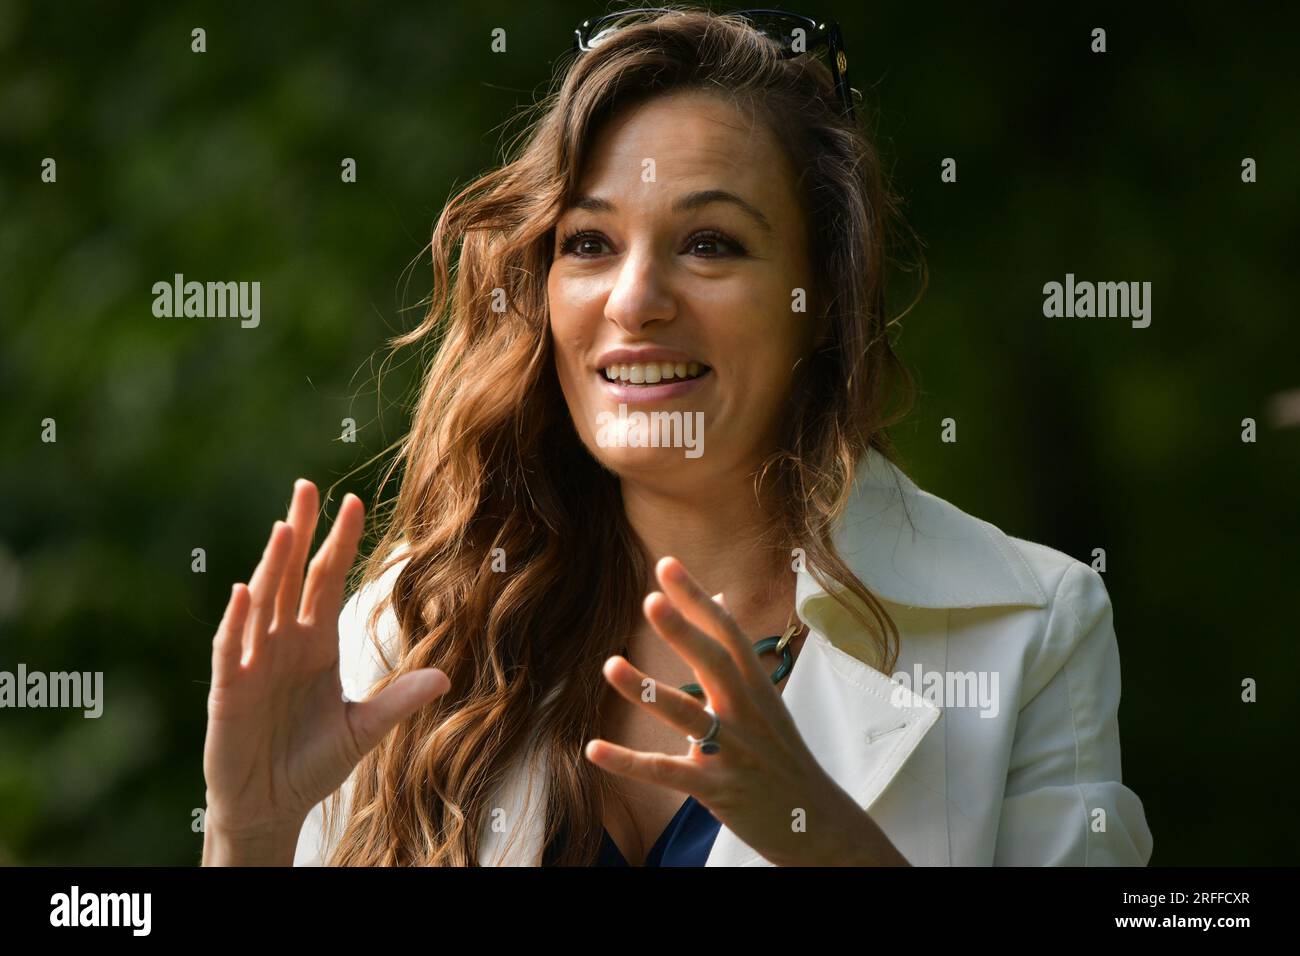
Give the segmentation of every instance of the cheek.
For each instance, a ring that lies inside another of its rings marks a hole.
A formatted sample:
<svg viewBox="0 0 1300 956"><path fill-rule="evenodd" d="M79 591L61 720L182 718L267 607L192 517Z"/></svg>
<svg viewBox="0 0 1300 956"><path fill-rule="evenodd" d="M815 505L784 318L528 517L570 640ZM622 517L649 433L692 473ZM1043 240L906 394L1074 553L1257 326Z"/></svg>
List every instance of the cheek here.
<svg viewBox="0 0 1300 956"><path fill-rule="evenodd" d="M573 304L566 294L564 284L556 279L553 274L548 280L548 308L550 328L558 363L564 367L572 354L578 317Z"/></svg>
<svg viewBox="0 0 1300 956"><path fill-rule="evenodd" d="M553 273L548 282L548 305L550 328L557 373L563 390L570 403L582 395L575 387L580 386L586 370L585 359L591 348L592 325L587 317L589 311L574 297L572 284L558 281Z"/></svg>
<svg viewBox="0 0 1300 956"><path fill-rule="evenodd" d="M770 288L757 296L749 297L742 308L728 310L728 320L717 341L721 354L730 358L725 364L730 366L735 380L747 388L762 388L765 395L775 390L779 401L789 382L792 368L800 356L806 353L808 337L807 314L792 311L787 291L782 288Z"/></svg>

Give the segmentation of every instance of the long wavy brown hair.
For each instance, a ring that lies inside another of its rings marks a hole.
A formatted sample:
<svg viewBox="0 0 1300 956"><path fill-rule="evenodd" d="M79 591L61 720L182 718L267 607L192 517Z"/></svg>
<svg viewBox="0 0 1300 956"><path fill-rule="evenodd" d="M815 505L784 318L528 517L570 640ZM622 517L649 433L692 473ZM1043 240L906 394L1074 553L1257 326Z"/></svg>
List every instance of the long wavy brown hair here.
<svg viewBox="0 0 1300 956"><path fill-rule="evenodd" d="M389 340L394 349L420 344L436 351L423 381L411 426L387 472L403 469L391 517L359 576L364 586L406 561L368 615L367 630L391 669L378 687L415 668L438 667L450 677L450 692L397 728L359 763L333 865L473 865L494 792L534 735L550 752L546 841L565 835L550 863L590 865L600 849L604 801L616 792L581 750L598 731L600 702L609 689L600 667L636 631L649 564L624 514L618 477L601 467L582 444L568 411L555 372L546 292L556 223L578 188L584 160L603 122L632 102L678 90L710 90L774 129L801 176L815 282L808 298L824 332L797 379L780 444L754 473L755 493L783 503L770 517L772 542L804 548L808 570L872 636L879 670L893 672L899 632L884 608L835 552L831 535L868 447L895 461L886 428L905 416L915 398L915 383L891 345L885 292L887 253L907 231L864 123L841 116L829 68L814 55L781 58L775 45L735 17L679 5L673 13L632 19L591 51L563 60L555 82L502 164L455 193L439 216L430 243L434 283L428 311L418 328ZM376 627L387 612L396 618L396 644L382 645ZM327 817L337 819L342 794L336 791ZM506 572L493 571L494 556L506 558Z"/></svg>

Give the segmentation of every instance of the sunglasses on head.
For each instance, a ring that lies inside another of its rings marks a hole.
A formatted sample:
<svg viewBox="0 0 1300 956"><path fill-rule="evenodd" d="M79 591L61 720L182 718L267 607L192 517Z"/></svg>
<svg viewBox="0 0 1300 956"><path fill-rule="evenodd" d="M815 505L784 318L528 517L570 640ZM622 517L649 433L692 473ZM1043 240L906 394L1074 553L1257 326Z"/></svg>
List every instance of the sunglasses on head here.
<svg viewBox="0 0 1300 956"><path fill-rule="evenodd" d="M742 17L755 31L779 44L783 59L826 48L843 115L852 121L856 114L854 100L847 73L847 60L839 25L835 20L819 22L814 18L778 10L754 9L735 11L728 11L728 15ZM683 11L666 8L632 8L585 21L575 29L575 47L578 52L588 52L612 32L620 27L627 18L645 14L675 14Z"/></svg>

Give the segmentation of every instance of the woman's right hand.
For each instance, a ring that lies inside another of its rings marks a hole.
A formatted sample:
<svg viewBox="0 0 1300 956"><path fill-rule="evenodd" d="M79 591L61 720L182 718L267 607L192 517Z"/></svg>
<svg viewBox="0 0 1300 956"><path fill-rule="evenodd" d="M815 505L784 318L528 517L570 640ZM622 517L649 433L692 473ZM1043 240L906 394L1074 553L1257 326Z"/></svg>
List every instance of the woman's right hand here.
<svg viewBox="0 0 1300 956"><path fill-rule="evenodd" d="M303 568L316 525L318 493L311 481L296 482L287 523L276 521L260 562L247 586L236 583L214 640L204 765L207 794L203 864L291 863L299 832L310 810L342 785L360 759L403 719L446 692L450 683L438 669L423 669L403 675L378 694L362 702L344 701L340 677L338 623L347 574L356 556L364 521L362 502L352 494L344 496L335 524L303 576Z"/></svg>

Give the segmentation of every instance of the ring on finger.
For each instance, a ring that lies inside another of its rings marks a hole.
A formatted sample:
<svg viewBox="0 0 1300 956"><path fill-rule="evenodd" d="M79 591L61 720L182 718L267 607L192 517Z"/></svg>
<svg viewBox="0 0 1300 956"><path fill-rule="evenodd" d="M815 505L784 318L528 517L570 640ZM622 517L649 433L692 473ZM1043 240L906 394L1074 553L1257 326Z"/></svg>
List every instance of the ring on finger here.
<svg viewBox="0 0 1300 956"><path fill-rule="evenodd" d="M687 735L688 742L693 746L699 748L701 753L712 756L720 751L720 744L717 739L721 726L720 720L709 704L702 709L712 717L712 725L704 736L698 738L692 735Z"/></svg>

